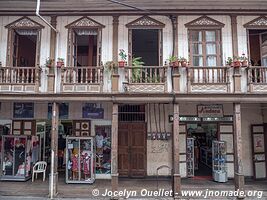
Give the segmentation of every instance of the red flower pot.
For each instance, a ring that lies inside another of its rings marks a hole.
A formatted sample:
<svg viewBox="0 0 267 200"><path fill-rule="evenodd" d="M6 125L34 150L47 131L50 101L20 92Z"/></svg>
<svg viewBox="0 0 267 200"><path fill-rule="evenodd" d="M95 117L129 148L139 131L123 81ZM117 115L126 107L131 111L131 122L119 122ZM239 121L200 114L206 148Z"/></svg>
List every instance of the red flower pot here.
<svg viewBox="0 0 267 200"><path fill-rule="evenodd" d="M123 61L119 61L118 63L120 68L121 68L125 67L125 63L127 62Z"/></svg>
<svg viewBox="0 0 267 200"><path fill-rule="evenodd" d="M181 64L182 67L187 67L188 66L186 61L182 61Z"/></svg>

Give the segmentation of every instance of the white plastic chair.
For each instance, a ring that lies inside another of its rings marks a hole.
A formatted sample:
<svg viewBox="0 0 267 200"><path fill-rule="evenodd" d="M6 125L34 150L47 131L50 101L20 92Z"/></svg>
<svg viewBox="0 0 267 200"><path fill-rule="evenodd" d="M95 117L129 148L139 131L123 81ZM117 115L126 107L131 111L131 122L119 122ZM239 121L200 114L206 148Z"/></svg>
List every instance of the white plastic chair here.
<svg viewBox="0 0 267 200"><path fill-rule="evenodd" d="M34 181L34 175L36 175L36 180L37 178L37 174L39 173L43 173L43 181L45 181L46 170L47 164L45 161L40 161L36 163L33 167L32 182Z"/></svg>

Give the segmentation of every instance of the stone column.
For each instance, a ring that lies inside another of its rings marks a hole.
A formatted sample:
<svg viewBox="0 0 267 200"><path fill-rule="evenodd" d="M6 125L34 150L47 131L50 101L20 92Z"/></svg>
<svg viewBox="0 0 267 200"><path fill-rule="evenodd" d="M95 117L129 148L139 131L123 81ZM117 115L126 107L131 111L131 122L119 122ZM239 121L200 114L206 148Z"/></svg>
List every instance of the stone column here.
<svg viewBox="0 0 267 200"><path fill-rule="evenodd" d="M115 15L117 16L113 16L113 38L112 45L113 43L112 50L112 54L113 62L117 63L118 61L118 32L119 20L119 16ZM120 77L118 73L118 66L116 66L116 68L112 74L112 92L118 92L119 90L119 77Z"/></svg>
<svg viewBox="0 0 267 200"><path fill-rule="evenodd" d="M232 27L231 31L232 37L232 47L233 55L234 57L238 57L238 43L237 26L237 16L235 15L231 15L231 27ZM234 73L233 77L234 83L234 92L236 93L240 93L241 91L241 73L240 68L234 68Z"/></svg>
<svg viewBox="0 0 267 200"><path fill-rule="evenodd" d="M58 103L54 102L53 101L52 108L52 120L51 139L51 169L49 179L49 196L52 198L56 196L57 194L58 178L58 174L57 170L58 166L58 134L59 116L59 107Z"/></svg>
<svg viewBox="0 0 267 200"><path fill-rule="evenodd" d="M243 191L244 189L244 178L243 169L242 152L242 148L241 129L241 107L240 103L235 103L234 106L234 170L235 188L236 190L240 190Z"/></svg>
<svg viewBox="0 0 267 200"><path fill-rule="evenodd" d="M118 189L118 104L113 104L112 115L112 133L111 142L112 140L111 147L111 166L112 164L111 171L112 169L111 174L112 180L111 178L112 191L117 191ZM114 200L114 197L113 198Z"/></svg>
<svg viewBox="0 0 267 200"><path fill-rule="evenodd" d="M178 197L178 193L180 193L181 189L181 184L180 167L180 163L179 140L179 104L174 103L173 106L173 138L172 136L173 144L173 152L172 150L173 158L173 186L174 198L176 198Z"/></svg>
<svg viewBox="0 0 267 200"><path fill-rule="evenodd" d="M56 46L57 34L51 27L50 44L50 54L49 58L53 60L51 67L47 76L48 76L48 92L52 93L54 92L55 84L55 66ZM51 25L55 28L56 28L57 22L57 16L51 16Z"/></svg>

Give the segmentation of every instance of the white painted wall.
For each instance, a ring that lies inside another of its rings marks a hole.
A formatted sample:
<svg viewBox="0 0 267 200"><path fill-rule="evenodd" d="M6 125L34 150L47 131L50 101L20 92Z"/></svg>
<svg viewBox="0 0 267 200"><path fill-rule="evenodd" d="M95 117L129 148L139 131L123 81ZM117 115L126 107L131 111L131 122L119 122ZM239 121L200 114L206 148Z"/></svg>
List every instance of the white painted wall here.
<svg viewBox="0 0 267 200"><path fill-rule="evenodd" d="M8 29L5 28L5 26L17 20L22 17L16 16L0 16L0 62L1 60L3 66L6 66L7 45ZM40 57L40 66L44 66L46 58L50 57L49 56L50 48L50 27L47 26L40 18L33 16L29 17L29 18L41 24L45 27L41 32L41 36ZM47 86L46 75L45 73L42 73L41 80L41 86L40 90L43 92L46 91ZM50 21L50 17L43 17L48 21Z"/></svg>

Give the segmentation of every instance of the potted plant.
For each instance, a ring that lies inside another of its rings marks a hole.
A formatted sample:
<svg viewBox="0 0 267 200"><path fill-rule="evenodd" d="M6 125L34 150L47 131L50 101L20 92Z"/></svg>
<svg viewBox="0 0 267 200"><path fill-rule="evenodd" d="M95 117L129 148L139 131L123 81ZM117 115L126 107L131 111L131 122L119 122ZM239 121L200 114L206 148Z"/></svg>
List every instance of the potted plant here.
<svg viewBox="0 0 267 200"><path fill-rule="evenodd" d="M58 58L57 61L57 67L60 68L64 66L64 59L62 58Z"/></svg>
<svg viewBox="0 0 267 200"><path fill-rule="evenodd" d="M233 59L230 57L228 57L226 61L226 65L233 67L234 66Z"/></svg>
<svg viewBox="0 0 267 200"><path fill-rule="evenodd" d="M241 62L243 67L247 67L248 65L248 59L245 55L244 52L240 58Z"/></svg>
<svg viewBox="0 0 267 200"><path fill-rule="evenodd" d="M113 73L117 65L117 63L113 61L107 61L104 66L105 71L110 72L111 72L111 75Z"/></svg>
<svg viewBox="0 0 267 200"><path fill-rule="evenodd" d="M179 59L179 63L180 62L182 67L187 67L188 66L188 62L186 58L182 57L180 57Z"/></svg>
<svg viewBox="0 0 267 200"><path fill-rule="evenodd" d="M180 66L180 63L177 57L175 56L170 56L168 60L169 60L169 65L175 68Z"/></svg>
<svg viewBox="0 0 267 200"><path fill-rule="evenodd" d="M132 77L134 82L141 82L141 75L142 71L141 66L145 65L144 64L143 60L142 62L142 57L133 57L132 63L133 67L132 72Z"/></svg>
<svg viewBox="0 0 267 200"><path fill-rule="evenodd" d="M48 57L46 60L45 65L46 67L51 68L53 63L53 60Z"/></svg>
<svg viewBox="0 0 267 200"><path fill-rule="evenodd" d="M241 67L242 63L241 62L240 57L236 56L233 58L233 66L236 67Z"/></svg>
<svg viewBox="0 0 267 200"><path fill-rule="evenodd" d="M118 50L121 51L119 53L120 59L119 63L118 61L119 67L124 67L126 64L127 55L123 49Z"/></svg>

